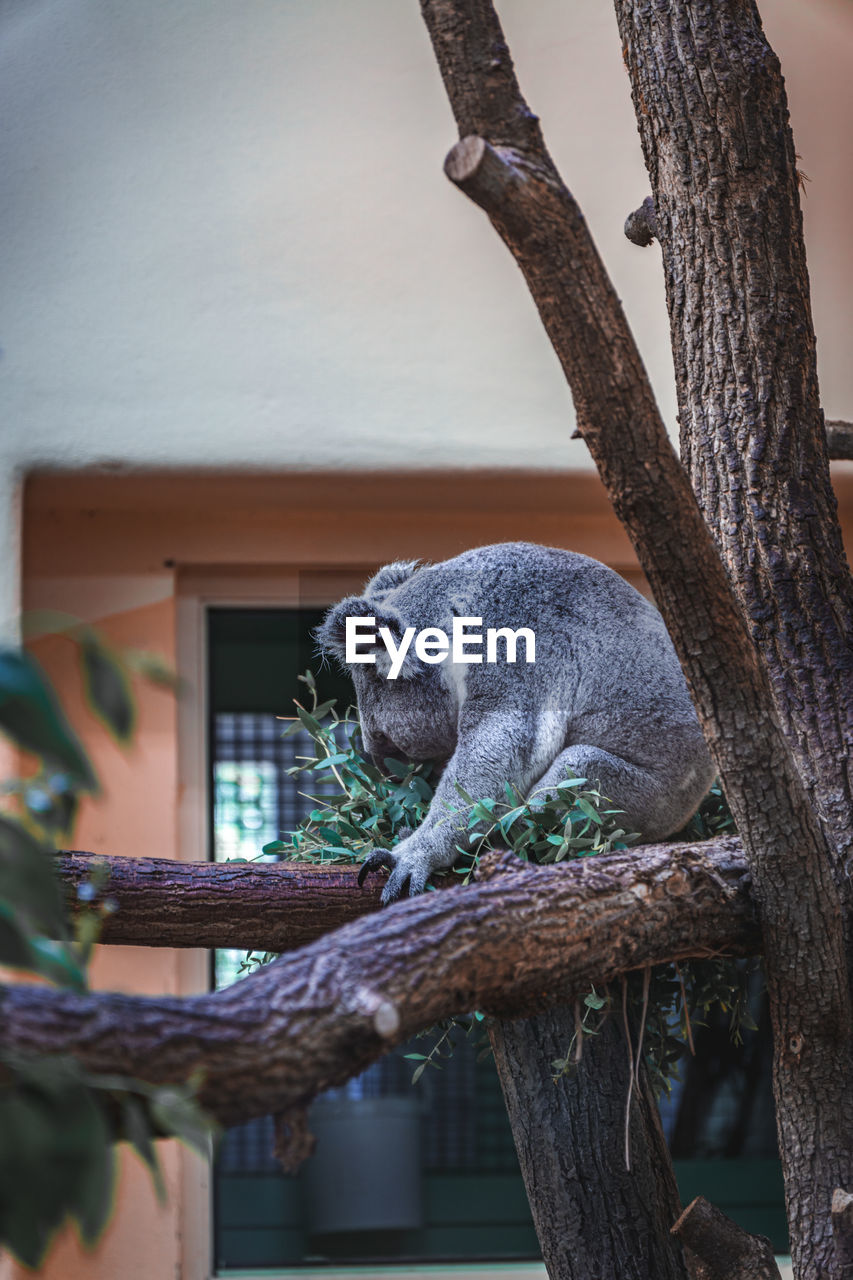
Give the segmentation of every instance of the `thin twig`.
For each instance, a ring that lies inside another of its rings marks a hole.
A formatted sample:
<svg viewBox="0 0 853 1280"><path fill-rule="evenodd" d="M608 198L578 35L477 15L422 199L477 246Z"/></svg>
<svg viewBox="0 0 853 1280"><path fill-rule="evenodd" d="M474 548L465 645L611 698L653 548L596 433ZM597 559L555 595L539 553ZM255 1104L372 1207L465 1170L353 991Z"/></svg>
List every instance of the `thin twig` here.
<svg viewBox="0 0 853 1280"><path fill-rule="evenodd" d="M584 1030L579 1001L575 1001L574 1006L575 1031L576 1041L574 1056L575 1064L580 1063L582 1056L584 1036Z"/></svg>
<svg viewBox="0 0 853 1280"><path fill-rule="evenodd" d="M622 1007L623 1021L629 1060L629 1083L626 1101L625 1120L625 1163L626 1171L630 1172L631 1167L630 1160L630 1112L634 1080L634 1060L627 1009L627 978L623 974L621 978L622 990Z"/></svg>
<svg viewBox="0 0 853 1280"><path fill-rule="evenodd" d="M639 1075L642 1059L642 1048L648 1008L651 966L647 965L644 969L643 990L643 999L635 1068L635 1077L638 1089L640 1084Z"/></svg>
<svg viewBox="0 0 853 1280"><path fill-rule="evenodd" d="M688 1005L685 985L682 972L677 961L673 962L681 988L682 1004L684 1015L687 1040L691 1056L695 1057L696 1053L692 1032L692 1025Z"/></svg>

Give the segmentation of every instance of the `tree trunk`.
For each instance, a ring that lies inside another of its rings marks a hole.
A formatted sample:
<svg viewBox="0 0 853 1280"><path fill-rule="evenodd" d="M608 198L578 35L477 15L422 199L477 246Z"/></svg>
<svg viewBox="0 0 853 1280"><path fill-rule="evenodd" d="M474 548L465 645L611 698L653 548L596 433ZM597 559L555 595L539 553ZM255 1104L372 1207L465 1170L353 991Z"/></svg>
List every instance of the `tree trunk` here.
<svg viewBox="0 0 853 1280"><path fill-rule="evenodd" d="M853 934L848 927L853 885L848 871L853 853L853 584L846 563L829 474L827 443L819 396L795 152L779 62L766 40L753 0L694 0L663 4L652 0L616 0L616 8L653 195L655 231L662 248L680 413L682 455L771 682L776 707L815 812L824 826L847 924L847 971L853 980ZM778 1036L780 1004L788 1006L786 1039L775 1061L775 1090L793 1257L797 1276L830 1275L833 1236L826 1209L832 1195L832 1167L851 1176L851 1132L825 1123L821 1132L794 1132L794 1118L782 1099L831 1091L839 1065L830 1040L818 1056L804 1057L805 1039L790 1016L798 968L809 962L804 950L798 959L784 948L769 965ZM824 1167L815 1179L813 1159Z"/></svg>
<svg viewBox="0 0 853 1280"><path fill-rule="evenodd" d="M625 1032L614 1013L606 1017L599 1034L585 1039L575 1076L553 1083L551 1061L564 1056L574 1030L574 1014L565 1006L527 1019L494 1023L490 1035L534 1222L550 1280L686 1280L688 1273L680 1245L669 1231L682 1210L656 1106L644 1070L631 1090L629 1139L631 1168L626 1168L625 1119L632 1071Z"/></svg>

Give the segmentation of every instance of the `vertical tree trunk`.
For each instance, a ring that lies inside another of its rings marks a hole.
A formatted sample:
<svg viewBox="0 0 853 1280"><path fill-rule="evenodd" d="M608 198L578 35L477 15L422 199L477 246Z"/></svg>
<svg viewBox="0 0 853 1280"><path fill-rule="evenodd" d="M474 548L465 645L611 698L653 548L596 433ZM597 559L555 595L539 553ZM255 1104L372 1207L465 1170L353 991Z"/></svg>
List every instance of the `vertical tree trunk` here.
<svg viewBox="0 0 853 1280"><path fill-rule="evenodd" d="M599 1035L586 1038L576 1076L553 1083L551 1062L564 1056L575 1027L571 1009L561 1008L527 1019L494 1023L491 1040L534 1221L550 1280L685 1280L688 1275L680 1246L669 1231L682 1210L655 1102L643 1071L632 1091L630 1122L631 1171L625 1165L625 1118L630 1079L627 1041L618 1019L611 1015L606 1019Z"/></svg>
<svg viewBox="0 0 853 1280"><path fill-rule="evenodd" d="M683 460L771 679L775 702L811 799L837 852L836 875L849 916L853 886L847 868L853 853L853 581L847 568L829 472L799 199L797 161L779 60L768 45L754 0L616 0L616 8L654 200L656 229L662 250L678 396Z"/></svg>
<svg viewBox="0 0 853 1280"><path fill-rule="evenodd" d="M832 852L845 926L848 977L853 981L852 884L849 872L853 843L853 584L846 564L830 481L823 416L820 406L795 153L780 63L765 38L754 0L616 0L616 9L655 206L655 224L662 251L680 412L682 456L771 682L779 717ZM814 1096L847 1064L828 1055L809 1063L801 1056L806 1040L794 1030L775 1059L775 1086L795 1274L822 1275L831 1267L832 1240L826 1211L831 1189L824 1179L811 1186L807 1169L837 1145L831 1131L797 1137L787 1125L784 1098L807 1070L798 1092ZM784 1006L797 975L783 960L770 981Z"/></svg>

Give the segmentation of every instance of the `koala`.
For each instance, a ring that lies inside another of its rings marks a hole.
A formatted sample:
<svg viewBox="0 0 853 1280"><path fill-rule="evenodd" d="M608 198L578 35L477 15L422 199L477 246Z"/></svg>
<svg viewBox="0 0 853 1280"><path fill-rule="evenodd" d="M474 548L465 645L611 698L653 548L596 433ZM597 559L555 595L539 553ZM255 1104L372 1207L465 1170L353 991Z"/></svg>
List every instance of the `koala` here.
<svg viewBox="0 0 853 1280"><path fill-rule="evenodd" d="M586 555L527 543L514 542L475 548L442 563L400 562L383 567L367 584L362 595L345 598L330 609L316 634L321 651L342 661L353 677L365 750L379 765L386 756L414 761L436 760L443 767L432 804L422 824L392 850L378 850L364 861L361 878L380 865L391 870L381 898L386 903L424 891L430 874L454 864L459 833L447 807L458 808L457 782L474 798L503 798L507 780L535 804L570 773L589 779L625 815L624 824L652 842L676 832L692 815L714 778L714 769L672 644L659 611L614 571ZM526 660L522 641L511 663L508 645L498 648L498 661L486 662L486 647L467 646L468 661L455 661L453 653L422 659L411 642L402 657L406 629L439 628L450 637L455 619L464 619L485 637L488 628L528 629L535 635L535 661ZM360 619L362 645L358 652L374 660L346 663L346 618ZM397 650L395 679L387 642L364 640L370 631L383 627Z"/></svg>

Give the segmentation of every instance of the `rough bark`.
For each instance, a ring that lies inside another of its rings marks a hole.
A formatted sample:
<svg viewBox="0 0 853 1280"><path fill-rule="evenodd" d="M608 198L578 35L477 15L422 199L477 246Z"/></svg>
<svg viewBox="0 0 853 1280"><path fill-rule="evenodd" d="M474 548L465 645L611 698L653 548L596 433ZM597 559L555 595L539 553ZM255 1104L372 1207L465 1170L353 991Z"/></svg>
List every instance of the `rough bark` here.
<svg viewBox="0 0 853 1280"><path fill-rule="evenodd" d="M564 1007L519 1021L500 1020L493 1025L490 1036L535 1225L550 1280L684 1280L688 1274L680 1247L669 1230L681 1207L655 1101L643 1070L630 1092L630 1170L626 1167L624 1134L631 1070L624 1031L617 1016L607 1016L598 1035L586 1039L574 1077L552 1084L550 1062L565 1055L573 1026L572 1013Z"/></svg>
<svg viewBox="0 0 853 1280"><path fill-rule="evenodd" d="M774 1037L774 1087L789 1220L800 1277L833 1274L829 1204L833 1188L853 1180L853 1026L838 896L825 837L807 797L775 713L772 694L685 473L672 450L639 355L618 300L578 207L553 166L533 115L520 94L498 20L488 0L420 0L462 141L445 163L452 180L484 209L519 264L573 392L579 425L618 514L630 536L673 638L750 861L762 925ZM654 7L683 15L684 2ZM794 607L791 595L781 596L779 609Z"/></svg>
<svg viewBox="0 0 853 1280"><path fill-rule="evenodd" d="M653 198L667 292L680 416L682 457L769 675L778 711L812 800L838 850L836 877L846 899L851 896L850 864L853 853L853 583L847 566L829 473L826 429L820 404L795 151L780 63L767 41L753 0L615 1Z"/></svg>
<svg viewBox="0 0 853 1280"><path fill-rule="evenodd" d="M833 1194L831 1209L833 1231L835 1240L836 1262L841 1280L853 1280L853 1194L838 1187Z"/></svg>
<svg viewBox="0 0 853 1280"><path fill-rule="evenodd" d="M853 460L853 423L840 420L826 420L827 443L829 458L833 460Z"/></svg>
<svg viewBox="0 0 853 1280"><path fill-rule="evenodd" d="M344 1082L393 1046L444 1017L477 1009L515 1017L565 1002L628 969L683 956L731 951L751 954L759 944L746 871L737 855L728 866L722 850L714 861L706 860L699 846L682 846L675 858L668 849L612 854L553 867L529 867L512 854L490 856L478 884L419 897L353 922L219 992L195 997L135 997L103 992L82 995L46 987L16 986L0 989L0 1021L4 1049L22 1052L71 1054L91 1070L124 1073L154 1082L185 1081L195 1070L203 1071L202 1101L225 1124L301 1106L322 1090Z"/></svg>
<svg viewBox="0 0 853 1280"><path fill-rule="evenodd" d="M57 857L56 866L72 912L90 904L79 902L78 891L96 866L108 868L108 876L93 901L109 900L114 909L104 916L99 940L105 943L165 947L241 948L277 952L290 951L380 907L381 880L376 876L360 888L357 882L358 866L322 866L303 863L189 863L167 859L96 855L70 850Z"/></svg>
<svg viewBox="0 0 853 1280"><path fill-rule="evenodd" d="M767 1238L751 1235L702 1197L696 1197L684 1211L672 1227L672 1231L690 1251L695 1261L692 1267L693 1280L781 1280L771 1243Z"/></svg>
<svg viewBox="0 0 853 1280"><path fill-rule="evenodd" d="M146 946L239 948L278 952L289 952L379 908L382 882L379 876L359 887L357 866L324 867L307 863L184 863L166 859L108 856L77 851L60 854L55 864L72 911L108 900L114 909L104 917L100 942ZM643 898L645 881L669 863L679 897L694 890L693 868L702 868L731 887L738 900L731 916L731 945L738 949L744 944L743 923L751 882L739 837L728 836L718 840L695 843L647 845L597 858L593 869L585 860L562 863L559 874L574 886L580 901L595 898L614 876L624 888L634 881L638 900ZM77 892L96 866L108 868L108 876L92 901L81 904ZM443 889L459 887L458 877L438 877L435 884ZM702 948L703 924L697 919L696 942ZM457 910L464 916L469 898L457 899Z"/></svg>

